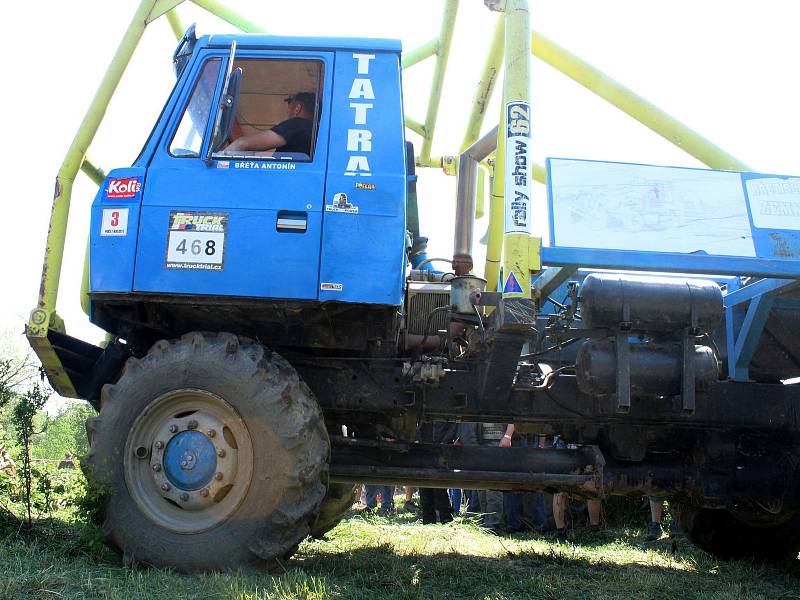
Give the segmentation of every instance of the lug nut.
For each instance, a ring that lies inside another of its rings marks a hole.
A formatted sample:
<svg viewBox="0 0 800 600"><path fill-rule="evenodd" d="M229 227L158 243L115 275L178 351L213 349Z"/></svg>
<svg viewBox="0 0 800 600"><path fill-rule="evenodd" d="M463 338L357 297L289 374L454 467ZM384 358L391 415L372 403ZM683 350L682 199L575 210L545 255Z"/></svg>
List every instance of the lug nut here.
<svg viewBox="0 0 800 600"><path fill-rule="evenodd" d="M226 456L226 451L223 449L219 449L217 453L220 458L222 458Z"/></svg>
<svg viewBox="0 0 800 600"><path fill-rule="evenodd" d="M209 429L207 432L208 437L212 438L216 436L216 431L213 429Z"/></svg>
<svg viewBox="0 0 800 600"><path fill-rule="evenodd" d="M221 481L222 480L224 476L222 472L217 472L214 477L217 481Z"/></svg>
<svg viewBox="0 0 800 600"><path fill-rule="evenodd" d="M163 449L164 447L164 443L161 441L157 441L155 444L155 448L159 450Z"/></svg>
<svg viewBox="0 0 800 600"><path fill-rule="evenodd" d="M185 502L189 500L189 494L187 493L183 493L180 495L180 499Z"/></svg>
<svg viewBox="0 0 800 600"><path fill-rule="evenodd" d="M155 472L159 472L163 469L162 468L160 464L153 464L152 466L152 470Z"/></svg>
<svg viewBox="0 0 800 600"><path fill-rule="evenodd" d="M197 429L198 425L198 422L195 420L190 420L187 425L188 429L192 430Z"/></svg>
<svg viewBox="0 0 800 600"><path fill-rule="evenodd" d="M200 495L205 498L209 496L209 490L207 489L203 489L200 491Z"/></svg>
<svg viewBox="0 0 800 600"><path fill-rule="evenodd" d="M180 462L181 467L186 467L188 464L186 460L184 460Z"/></svg>
<svg viewBox="0 0 800 600"><path fill-rule="evenodd" d="M179 429L177 425L174 424L169 426L169 431L172 433L176 433L178 430Z"/></svg>
<svg viewBox="0 0 800 600"><path fill-rule="evenodd" d="M163 483L161 486L161 490L165 491L169 491L171 488L170 484L166 483Z"/></svg>

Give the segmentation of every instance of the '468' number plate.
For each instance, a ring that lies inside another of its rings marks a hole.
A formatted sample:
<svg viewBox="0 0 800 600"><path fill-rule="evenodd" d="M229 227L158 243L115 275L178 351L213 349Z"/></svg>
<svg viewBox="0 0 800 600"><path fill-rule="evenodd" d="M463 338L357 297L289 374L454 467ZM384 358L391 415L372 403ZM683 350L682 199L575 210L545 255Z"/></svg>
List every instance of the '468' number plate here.
<svg viewBox="0 0 800 600"><path fill-rule="evenodd" d="M224 267L225 244L228 219L228 213L214 212L196 212L172 211L170 217L166 258L166 269L184 269L221 271Z"/></svg>

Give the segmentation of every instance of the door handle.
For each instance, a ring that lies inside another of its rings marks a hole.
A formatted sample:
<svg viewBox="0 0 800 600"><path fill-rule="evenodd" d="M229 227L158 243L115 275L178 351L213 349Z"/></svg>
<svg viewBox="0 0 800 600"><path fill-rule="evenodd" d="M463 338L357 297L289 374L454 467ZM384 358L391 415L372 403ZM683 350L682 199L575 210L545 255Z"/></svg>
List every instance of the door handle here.
<svg viewBox="0 0 800 600"><path fill-rule="evenodd" d="M307 230L307 222L308 216L306 212L280 210L277 215L276 228L277 232L286 233L305 233Z"/></svg>

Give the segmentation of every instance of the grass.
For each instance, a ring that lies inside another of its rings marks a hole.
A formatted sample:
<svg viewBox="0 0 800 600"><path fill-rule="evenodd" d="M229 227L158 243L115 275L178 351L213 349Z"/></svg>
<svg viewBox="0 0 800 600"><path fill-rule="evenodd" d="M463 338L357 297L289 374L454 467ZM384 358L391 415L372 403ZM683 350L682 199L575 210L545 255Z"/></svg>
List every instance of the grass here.
<svg viewBox="0 0 800 600"><path fill-rule="evenodd" d="M484 533L471 521L458 519L447 526L421 526L404 513L387 519L353 513L323 540L308 540L279 573L247 573L184 575L152 568L123 568L115 553L86 543L93 531L65 515L39 523L33 534L5 526L0 535L0 599L49 598L151 598L234 599L343 598L371 600L433 598L559 598L673 598L677 599L800 598L800 561L778 568L756 565L746 562L720 562L680 540L675 547L669 538L647 543L638 529L615 529L596 534L576 529L574 543L559 545L549 539L520 535L500 537Z"/></svg>

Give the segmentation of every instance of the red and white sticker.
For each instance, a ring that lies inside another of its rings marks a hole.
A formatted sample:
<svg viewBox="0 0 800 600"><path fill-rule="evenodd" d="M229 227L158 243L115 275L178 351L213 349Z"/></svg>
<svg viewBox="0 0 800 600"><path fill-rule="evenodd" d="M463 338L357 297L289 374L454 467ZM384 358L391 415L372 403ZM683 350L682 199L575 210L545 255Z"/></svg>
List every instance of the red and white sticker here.
<svg viewBox="0 0 800 600"><path fill-rule="evenodd" d="M325 282L320 283L320 289L323 291L343 291L343 283Z"/></svg>
<svg viewBox="0 0 800 600"><path fill-rule="evenodd" d="M128 208L112 208L110 209L103 209L100 236L126 236L128 223Z"/></svg>
<svg viewBox="0 0 800 600"><path fill-rule="evenodd" d="M141 182L139 178L136 177L132 178L110 179L107 187L106 197L110 199L124 199L133 198L141 191Z"/></svg>

